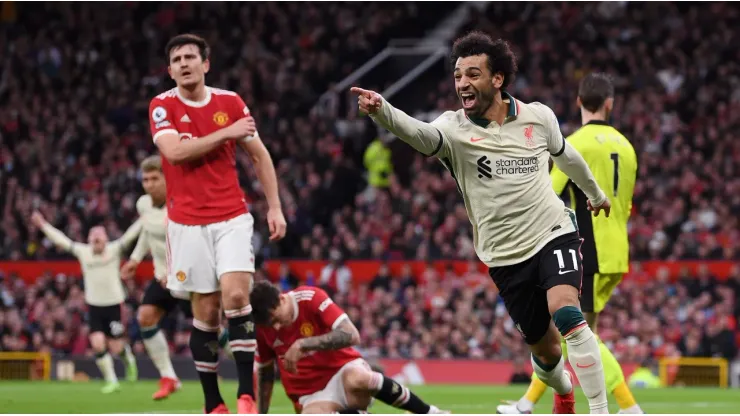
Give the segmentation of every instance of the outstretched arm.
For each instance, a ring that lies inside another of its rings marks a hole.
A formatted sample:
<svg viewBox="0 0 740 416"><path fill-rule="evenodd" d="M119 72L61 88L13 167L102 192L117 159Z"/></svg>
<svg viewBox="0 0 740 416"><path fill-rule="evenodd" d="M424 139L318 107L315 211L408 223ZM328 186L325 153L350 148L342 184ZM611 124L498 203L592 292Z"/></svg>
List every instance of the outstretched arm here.
<svg viewBox="0 0 740 416"><path fill-rule="evenodd" d="M34 212L31 217L31 222L44 233L44 235L58 247L64 250L75 254L74 245L79 244L74 242L61 231L57 229L46 221L42 214L38 212ZM84 243L79 245L84 246Z"/></svg>
<svg viewBox="0 0 740 416"><path fill-rule="evenodd" d="M122 250L126 248L132 244L139 236L142 230L142 220L138 219L135 223L132 224L120 238L114 241L114 243L119 243Z"/></svg>
<svg viewBox="0 0 740 416"><path fill-rule="evenodd" d="M274 361L264 364L260 363L257 370L257 374L258 384L257 388L258 402L258 413L263 414L267 414L269 410L275 379L275 370Z"/></svg>
<svg viewBox="0 0 740 416"><path fill-rule="evenodd" d="M395 108L376 92L354 87L350 91L358 95L358 104L361 111L369 115L377 124L386 129L410 145L416 150L427 156L436 156L443 147L443 133L431 124L417 120L400 110Z"/></svg>

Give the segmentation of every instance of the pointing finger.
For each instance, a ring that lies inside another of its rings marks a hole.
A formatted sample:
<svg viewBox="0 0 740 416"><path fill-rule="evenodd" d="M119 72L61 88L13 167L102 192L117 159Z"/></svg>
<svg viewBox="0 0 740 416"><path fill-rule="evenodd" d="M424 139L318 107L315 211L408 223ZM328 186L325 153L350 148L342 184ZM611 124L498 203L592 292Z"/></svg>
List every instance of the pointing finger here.
<svg viewBox="0 0 740 416"><path fill-rule="evenodd" d="M357 94L364 97L371 97L371 92L358 87L352 87L350 90L352 93Z"/></svg>

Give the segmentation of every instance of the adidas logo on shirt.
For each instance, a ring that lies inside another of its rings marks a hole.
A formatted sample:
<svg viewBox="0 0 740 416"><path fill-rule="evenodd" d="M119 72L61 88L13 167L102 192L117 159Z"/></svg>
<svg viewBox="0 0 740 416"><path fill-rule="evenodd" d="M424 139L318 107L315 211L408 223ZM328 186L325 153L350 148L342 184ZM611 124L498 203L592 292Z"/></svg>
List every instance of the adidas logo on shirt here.
<svg viewBox="0 0 740 416"><path fill-rule="evenodd" d="M283 345L283 344L280 339L276 339L272 346L274 348L276 348Z"/></svg>
<svg viewBox="0 0 740 416"><path fill-rule="evenodd" d="M180 120L180 122L186 123L190 123L191 121L188 115L186 113Z"/></svg>

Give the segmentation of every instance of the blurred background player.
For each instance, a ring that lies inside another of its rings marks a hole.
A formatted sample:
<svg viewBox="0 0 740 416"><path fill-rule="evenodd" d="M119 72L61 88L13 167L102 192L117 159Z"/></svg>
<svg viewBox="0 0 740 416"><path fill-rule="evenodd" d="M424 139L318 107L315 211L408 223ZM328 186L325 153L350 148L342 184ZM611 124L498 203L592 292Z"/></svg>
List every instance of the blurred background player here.
<svg viewBox="0 0 740 416"><path fill-rule="evenodd" d="M374 397L394 407L418 414L434 414L447 413L427 404L407 388L378 372L374 372L353 346L360 342L359 332L346 313L328 297L327 293L320 288L301 286L290 292L282 294L276 285L262 281L255 284L251 297L254 317L258 327L258 375L259 413L266 414L269 410L275 375L275 357L280 371L282 383L297 412L306 413L356 413L366 410Z"/></svg>
<svg viewBox="0 0 740 416"><path fill-rule="evenodd" d="M119 272L123 251L135 241L143 227L138 219L119 239L109 243L105 228L101 226L92 227L89 232L87 244L75 242L46 221L41 213L35 211L31 217L31 222L45 234L55 245L71 253L79 260L82 270L85 300L88 308L90 327L89 339L96 356L96 363L104 378L105 384L101 391L106 394L120 390L120 385L117 378L111 353L122 358L126 369L126 376L129 381L135 381L138 376L135 358L127 342L123 339L125 327L121 321L121 309L126 296Z"/></svg>
<svg viewBox="0 0 740 416"><path fill-rule="evenodd" d="M590 327L596 334L599 314L610 298L613 291L629 268L629 247L627 226L631 210L637 169L637 160L635 152L629 140L608 123L614 103L614 86L606 74L588 74L580 83L578 98L583 126L566 139L585 159L601 189L609 190L612 203L610 218L592 216L587 207L586 197L556 165L551 172L554 190L560 195L566 192L577 217L580 233L584 240L582 248L584 256L583 265L584 272L581 296L581 308ZM626 382L620 365L604 343L599 339L599 347L604 367L607 390L613 394L620 408L620 413L642 413ZM498 406L496 412L505 414L530 413L545 391L546 386L534 373L527 393L519 401Z"/></svg>
<svg viewBox="0 0 740 416"><path fill-rule="evenodd" d="M229 412L220 393L217 376L218 360L218 333L222 306L228 321L229 344L236 364L239 381L237 396L238 413L256 413L253 386L253 370L256 342L249 301L249 293L255 268L252 238L254 219L248 211L244 193L240 186L234 160L237 145L249 153L269 206L267 220L273 241L284 237L286 225L279 197L275 170L269 153L261 141L249 109L236 93L205 86L205 75L210 69L210 47L202 37L186 34L173 37L165 47L169 74L178 86L155 97L150 104L150 126L153 139L163 157L163 171L167 184L167 242L169 249L167 284L169 290L190 292L194 318L190 346L205 396L205 410L208 414Z"/></svg>
<svg viewBox="0 0 740 416"><path fill-rule="evenodd" d="M547 169L550 158L587 194L589 207L597 216L602 209L609 216L610 202L604 191L600 188L583 158L562 136L557 118L550 108L537 102L527 104L517 100L505 90L512 81L517 69L516 57L504 39L494 40L483 32L471 32L455 41L452 50L455 89L462 105L459 111L447 111L431 123L422 122L395 108L376 92L354 88L360 110L424 155L438 157L456 181L472 225L477 256L489 267L489 274L498 288L507 310L531 351L533 365L540 378L555 390L554 413L575 413L575 401L570 371L566 370L560 342L561 334L570 349L569 359L588 399L591 413L608 413L608 403L598 343L580 310L579 293L582 277L580 247L582 242L573 211L566 208L552 189Z"/></svg>
<svg viewBox="0 0 740 416"><path fill-rule="evenodd" d="M142 230L135 248L121 270L122 278L132 278L138 266L145 256L150 252L153 260L155 277L149 282L137 312L137 319L146 350L160 374L159 389L152 395L155 400L164 399L179 389L181 384L175 373L170 357L169 346L164 334L158 326L161 319L179 305L186 316L192 317L188 292L172 293L166 289L167 250L166 245L166 184L162 170L161 159L157 154L143 160L141 164L142 185L146 194L140 197L136 204L136 208L142 223Z"/></svg>

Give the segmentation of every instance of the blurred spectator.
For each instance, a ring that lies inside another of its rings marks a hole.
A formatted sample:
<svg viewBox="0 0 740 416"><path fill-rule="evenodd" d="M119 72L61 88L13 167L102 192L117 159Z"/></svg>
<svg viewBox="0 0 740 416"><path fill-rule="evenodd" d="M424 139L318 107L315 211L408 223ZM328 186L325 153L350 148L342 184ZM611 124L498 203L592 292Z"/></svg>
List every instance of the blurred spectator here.
<svg viewBox="0 0 740 416"><path fill-rule="evenodd" d="M280 266L277 282L279 286L282 291L289 291L297 287L300 283L298 278L291 271L288 263L282 262Z"/></svg>
<svg viewBox="0 0 740 416"><path fill-rule="evenodd" d="M330 251L330 262L321 269L320 286L326 290L331 295L339 293L340 294L347 294L351 288L352 278L351 270L344 264L341 252L335 248Z"/></svg>

